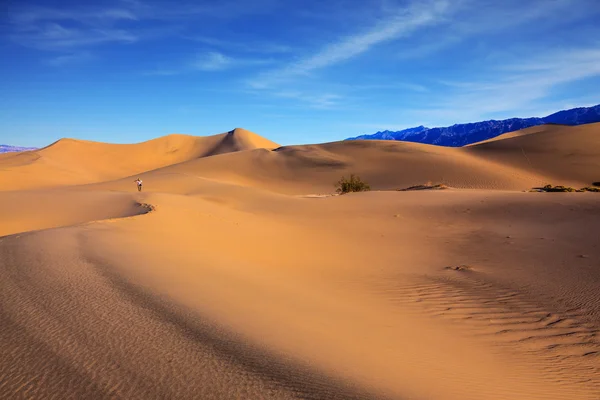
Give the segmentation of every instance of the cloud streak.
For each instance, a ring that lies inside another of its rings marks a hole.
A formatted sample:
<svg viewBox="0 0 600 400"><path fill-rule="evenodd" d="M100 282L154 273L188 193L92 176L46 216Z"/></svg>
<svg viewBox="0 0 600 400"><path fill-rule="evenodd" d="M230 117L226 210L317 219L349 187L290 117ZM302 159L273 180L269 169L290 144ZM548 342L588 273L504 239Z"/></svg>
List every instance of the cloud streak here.
<svg viewBox="0 0 600 400"><path fill-rule="evenodd" d="M440 22L449 10L449 2L444 0L438 0L425 3L414 2L404 8L398 9L389 17L376 23L370 30L358 34L342 37L337 41L327 45L315 53L295 62L289 64L281 69L268 72L248 83L255 88L266 88L272 83L299 76L305 76L313 71L331 66L348 60L369 51L372 47L384 42L407 36L424 27Z"/></svg>
<svg viewBox="0 0 600 400"><path fill-rule="evenodd" d="M117 0L110 6L103 7L91 6L60 8L53 8L37 6L19 6L9 9L8 20L9 37L18 44L40 50L63 51L68 48L98 45L108 43L130 43L157 36L153 33L164 36L185 28L189 23L209 19L231 20L244 15L263 13L274 7L274 0L256 0L247 5L240 5L231 0L215 3L179 2L176 7L165 1L153 1L143 2L135 0ZM173 25L168 29L163 29L167 25Z"/></svg>
<svg viewBox="0 0 600 400"><path fill-rule="evenodd" d="M204 53L200 53L191 61L182 62L180 66L171 68L161 69L146 72L145 75L150 75L166 76L197 72L199 71L206 72L215 72L234 69L254 67L268 64L275 61L271 59L261 58L254 58L234 57L214 51Z"/></svg>
<svg viewBox="0 0 600 400"><path fill-rule="evenodd" d="M58 56L50 59L46 60L46 64L52 66L56 67L60 67L68 65L77 64L87 61L94 57L88 52L82 52L80 53L76 53Z"/></svg>
<svg viewBox="0 0 600 400"><path fill-rule="evenodd" d="M117 26L124 21L137 21L137 16L129 10L121 8L115 8L74 10L54 9L42 7L28 7L20 9L9 14L9 21L11 32L9 36L13 41L21 45L41 50L54 51L63 51L79 47L93 46L108 43L132 43L138 41L139 37L130 31Z"/></svg>
<svg viewBox="0 0 600 400"><path fill-rule="evenodd" d="M431 108L410 111L413 115L431 119L456 122L477 119L484 119L491 115L514 113L520 115L525 112L537 114L540 106L551 93L562 85L600 76L600 48L572 48L538 56L533 56L528 60L519 60L490 70L480 80L464 81L443 81L439 82L447 89L438 101L433 102Z"/></svg>
<svg viewBox="0 0 600 400"><path fill-rule="evenodd" d="M242 52L269 54L284 54L292 52L292 47L290 46L274 43L261 42L247 43L242 40L237 41L218 39L213 37L203 36L191 36L187 35L182 37L185 39L215 47L227 49Z"/></svg>

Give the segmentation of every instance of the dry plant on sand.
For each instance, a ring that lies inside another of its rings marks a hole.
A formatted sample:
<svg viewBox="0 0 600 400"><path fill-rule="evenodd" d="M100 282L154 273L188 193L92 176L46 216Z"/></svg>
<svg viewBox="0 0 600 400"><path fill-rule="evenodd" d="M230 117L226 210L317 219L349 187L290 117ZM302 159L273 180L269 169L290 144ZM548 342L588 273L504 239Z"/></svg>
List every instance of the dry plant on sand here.
<svg viewBox="0 0 600 400"><path fill-rule="evenodd" d="M353 192L357 192L368 191L370 190L370 186L365 182L361 181L360 177L353 174L351 174L349 179L342 177L336 184L337 189L336 190L337 193L342 194Z"/></svg>
<svg viewBox="0 0 600 400"><path fill-rule="evenodd" d="M425 184L418 185L407 187L409 188L397 189L400 191L424 190L440 190L447 189L450 187L447 185L442 183L440 184L434 184L430 181Z"/></svg>
<svg viewBox="0 0 600 400"><path fill-rule="evenodd" d="M553 186L549 184L541 188L535 188L531 191L546 192L600 192L600 187L593 186L585 187L580 189L576 189L572 187L563 186L561 185Z"/></svg>

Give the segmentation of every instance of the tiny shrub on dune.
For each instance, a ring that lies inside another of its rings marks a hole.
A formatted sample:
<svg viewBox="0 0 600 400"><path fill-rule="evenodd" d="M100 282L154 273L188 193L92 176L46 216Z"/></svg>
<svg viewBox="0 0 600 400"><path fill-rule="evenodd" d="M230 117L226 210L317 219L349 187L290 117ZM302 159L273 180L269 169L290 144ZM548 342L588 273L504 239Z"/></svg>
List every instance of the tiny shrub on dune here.
<svg viewBox="0 0 600 400"><path fill-rule="evenodd" d="M396 189L399 191L403 191L424 190L442 190L447 189L450 187L447 185L442 183L438 184L434 184L431 182L427 182L426 184L416 185L401 189Z"/></svg>
<svg viewBox="0 0 600 400"><path fill-rule="evenodd" d="M600 181L596 182L593 182L592 184L593 186L600 187Z"/></svg>
<svg viewBox="0 0 600 400"><path fill-rule="evenodd" d="M534 191L551 192L596 192L600 193L600 187L592 186L579 189L575 189L571 187L567 187L560 185L554 186L550 185L546 185L541 188L534 188L533 192Z"/></svg>
<svg viewBox="0 0 600 400"><path fill-rule="evenodd" d="M370 190L370 186L366 183L362 181L357 175L351 174L349 179L342 177L336 184L337 189L336 190L337 193L342 194L353 192L357 192L368 191Z"/></svg>
<svg viewBox="0 0 600 400"><path fill-rule="evenodd" d="M543 190L547 192L574 192L577 190L571 187L566 187L561 185L553 186L549 184L545 186L544 185Z"/></svg>
<svg viewBox="0 0 600 400"><path fill-rule="evenodd" d="M585 187L581 189L578 190L578 192L600 192L600 187L593 186L591 187Z"/></svg>

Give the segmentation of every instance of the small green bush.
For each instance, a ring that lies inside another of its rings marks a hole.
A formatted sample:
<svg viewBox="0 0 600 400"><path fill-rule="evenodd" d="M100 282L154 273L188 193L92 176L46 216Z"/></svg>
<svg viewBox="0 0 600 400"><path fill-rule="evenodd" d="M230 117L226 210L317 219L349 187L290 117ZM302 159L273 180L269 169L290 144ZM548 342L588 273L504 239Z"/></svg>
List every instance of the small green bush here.
<svg viewBox="0 0 600 400"><path fill-rule="evenodd" d="M356 192L369 191L370 187L367 183L363 182L357 175L351 174L349 179L342 177L336 184L336 188L337 186L336 193L343 194L351 192Z"/></svg>

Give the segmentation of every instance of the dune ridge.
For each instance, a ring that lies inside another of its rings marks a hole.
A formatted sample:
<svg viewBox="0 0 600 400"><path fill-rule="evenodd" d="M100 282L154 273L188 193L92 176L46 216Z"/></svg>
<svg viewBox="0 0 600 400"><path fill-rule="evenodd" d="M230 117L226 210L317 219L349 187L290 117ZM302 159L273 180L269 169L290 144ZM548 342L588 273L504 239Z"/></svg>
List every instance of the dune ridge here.
<svg viewBox="0 0 600 400"><path fill-rule="evenodd" d="M147 171L195 159L223 153L247 150L261 147L274 148L279 145L244 129L238 128L231 131L211 136L202 137L178 134L169 135L136 144L114 144L65 138L57 141L39 150L24 153L0 155L0 190L24 190L100 182L140 174ZM13 179L17 174L21 179Z"/></svg>
<svg viewBox="0 0 600 400"><path fill-rule="evenodd" d="M574 127L550 126L531 128L522 132L460 148L452 148L396 141L344 141L312 145L280 146L251 132L238 128L222 134L205 137L172 135L135 145L116 145L69 140L62 140L37 152L0 157L0 190L25 190L34 188L107 182L120 179L127 182L142 174L152 181L167 175L173 176L184 174L230 182L236 184L256 186L288 194L332 192L333 184L344 174L357 173L369 181L375 190L390 190L422 184L428 181L447 184L452 187L467 189L524 190L551 183L583 187L597 181L600 165L598 150L600 123ZM13 179L20 174L23 179Z"/></svg>

